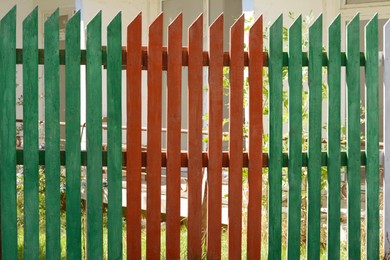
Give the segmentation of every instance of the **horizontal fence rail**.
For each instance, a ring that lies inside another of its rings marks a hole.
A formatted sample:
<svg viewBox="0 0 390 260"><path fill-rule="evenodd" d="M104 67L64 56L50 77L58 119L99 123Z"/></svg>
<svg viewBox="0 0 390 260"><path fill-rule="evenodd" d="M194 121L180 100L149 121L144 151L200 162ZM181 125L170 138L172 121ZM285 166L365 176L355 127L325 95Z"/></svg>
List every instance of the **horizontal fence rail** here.
<svg viewBox="0 0 390 260"><path fill-rule="evenodd" d="M389 100L390 70L389 66L390 24L384 26L384 147L381 153L379 135L380 107L379 102L381 54L378 47L378 15L373 16L364 29L364 52L360 52L360 18L357 14L346 26L345 52L341 52L343 40L340 15L328 27L327 52L323 47L323 19L321 14L308 27L308 38L305 44L304 19L300 16L285 31L282 14L268 29L265 47L263 16L259 17L246 30L244 14L229 29L229 51L224 51L224 18L222 14L205 31L203 13L189 26L187 47L182 46L183 15L179 14L165 29L162 13L143 31L141 13L124 27L120 12L104 29L101 11L86 26L86 50L81 49L82 17L79 11L66 22L65 35L66 49L60 49L59 9L44 22L44 49L38 49L38 8L34 9L23 21L23 48L16 48L16 6L0 19L0 201L1 255L3 259L40 258L44 251L45 258L136 259L180 259L263 258L320 259L324 253L328 259L374 259L390 257L390 211L387 203L390 198L390 150ZM23 102L16 102L18 70L22 66ZM17 113L17 105L23 105L23 120ZM44 100L40 103L38 90L44 88ZM167 28L167 46L163 46L163 32ZM126 30L126 46L122 46L122 30ZM148 46L142 46L142 37L147 34ZM39 65L43 65L43 79L39 79ZM203 41L204 35L208 36L207 51ZM182 130L182 121L188 121L187 129ZM180 150L185 141L189 151ZM107 38L107 46L102 46L102 38ZM23 123L23 134L16 132ZM79 124L85 112L86 122ZM86 148L82 144L85 130ZM347 234L343 245L342 232ZM66 122L60 122L63 112ZM184 174L186 189L182 189ZM289 50L282 48L287 41Z"/></svg>

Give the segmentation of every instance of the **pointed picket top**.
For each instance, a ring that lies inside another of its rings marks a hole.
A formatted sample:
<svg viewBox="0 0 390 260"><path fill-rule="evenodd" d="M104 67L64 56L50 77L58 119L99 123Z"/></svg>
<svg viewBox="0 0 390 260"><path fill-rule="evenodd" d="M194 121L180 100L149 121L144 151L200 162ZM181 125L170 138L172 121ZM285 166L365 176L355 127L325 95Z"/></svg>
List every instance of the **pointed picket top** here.
<svg viewBox="0 0 390 260"><path fill-rule="evenodd" d="M359 28L360 22L360 15L358 12L348 23L346 27L347 36L347 40L349 36L350 38L350 34L353 33L359 32L360 26ZM358 43L357 41L356 46L359 46L359 42Z"/></svg>
<svg viewBox="0 0 390 260"><path fill-rule="evenodd" d="M116 30L116 27L121 25L121 22L122 12L118 12L117 14L111 21L107 27L107 31L109 32L110 31Z"/></svg>
<svg viewBox="0 0 390 260"><path fill-rule="evenodd" d="M322 22L323 24L322 14L320 14L314 21L310 26L309 29L309 35L314 33L317 32L322 34Z"/></svg>
<svg viewBox="0 0 390 260"><path fill-rule="evenodd" d="M30 13L23 21L23 25L27 24L35 20L36 18L37 20L38 12L38 7L35 7L31 13L30 11Z"/></svg>
<svg viewBox="0 0 390 260"><path fill-rule="evenodd" d="M331 23L328 29L328 34L329 36L334 34L335 33L341 34L338 32L340 31L341 21L341 15L339 14Z"/></svg>
<svg viewBox="0 0 390 260"><path fill-rule="evenodd" d="M245 19L244 14L241 14L239 18L234 22L230 28L230 32L231 36L232 36L237 33L240 33L241 29L243 32L244 23ZM231 41L233 40L234 42L234 38L232 38ZM243 37L241 37L242 39L243 41Z"/></svg>
<svg viewBox="0 0 390 260"><path fill-rule="evenodd" d="M385 240L384 245L384 255L386 256L390 254L390 240L388 239L390 236L390 184L390 20L388 20L383 29L384 63L384 98L383 102L384 106L383 112L384 111L383 119L384 123L383 125L384 141L384 204L384 236Z"/></svg>
<svg viewBox="0 0 390 260"><path fill-rule="evenodd" d="M91 30L95 30L97 29L99 30L101 26L102 16L102 11L99 11L92 19L88 24L87 27L87 31ZM97 28L95 29L92 28Z"/></svg>
<svg viewBox="0 0 390 260"><path fill-rule="evenodd" d="M199 33L199 29L201 32L203 29L203 13L201 13L189 27L188 30L188 41L190 42L191 35L195 34L194 35Z"/></svg>
<svg viewBox="0 0 390 260"><path fill-rule="evenodd" d="M289 31L291 32L295 31L294 32L297 30L301 30L302 26L302 15L299 15L295 20L291 26L289 27Z"/></svg>
<svg viewBox="0 0 390 260"><path fill-rule="evenodd" d="M223 30L223 26L224 16L222 12L212 23L209 28L210 32L210 38L212 34L211 30L212 31L218 30L217 31L221 33L223 32L218 31L219 29L220 27L221 29L221 25L222 23L222 28Z"/></svg>
<svg viewBox="0 0 390 260"><path fill-rule="evenodd" d="M139 23L142 23L142 11L138 13L128 25L127 28L127 32L131 31L131 29L134 25L135 27L139 26Z"/></svg>
<svg viewBox="0 0 390 260"><path fill-rule="evenodd" d="M181 12L169 23L168 28L169 32L171 30L174 30L182 24L183 16L182 12Z"/></svg>
<svg viewBox="0 0 390 260"><path fill-rule="evenodd" d="M283 29L283 14L281 14L271 25L269 28L269 54L268 52L269 57L276 54L282 56L282 51L283 45L282 38L277 36L282 35ZM276 51L270 51L272 50L270 49L274 50Z"/></svg>
<svg viewBox="0 0 390 260"><path fill-rule="evenodd" d="M58 23L58 26L55 27L59 27L59 8L57 8L48 18L45 22L45 28L51 26L55 26L55 23ZM46 29L45 30L46 32Z"/></svg>
<svg viewBox="0 0 390 260"><path fill-rule="evenodd" d="M68 21L66 26L66 30L67 30L73 27L80 27L81 14L80 11L77 11Z"/></svg>
<svg viewBox="0 0 390 260"><path fill-rule="evenodd" d="M163 30L158 28L162 27L163 15L162 11L149 26L149 34L156 33L156 30Z"/></svg>
<svg viewBox="0 0 390 260"><path fill-rule="evenodd" d="M2 22L4 19L4 21L8 19L12 19L12 17L13 17L17 18L16 17L17 6L15 5L1 18L0 22Z"/></svg>

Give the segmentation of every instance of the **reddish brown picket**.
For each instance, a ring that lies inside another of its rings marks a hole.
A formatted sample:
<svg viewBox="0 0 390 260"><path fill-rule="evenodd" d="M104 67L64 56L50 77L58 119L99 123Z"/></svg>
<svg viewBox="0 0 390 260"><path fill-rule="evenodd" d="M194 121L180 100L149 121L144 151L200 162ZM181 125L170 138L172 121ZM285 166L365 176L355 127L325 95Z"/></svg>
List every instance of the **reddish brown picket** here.
<svg viewBox="0 0 390 260"><path fill-rule="evenodd" d="M127 212L126 216L127 226L127 259L141 259L141 162L141 83L141 70L142 58L141 53L142 27L142 17L140 13L129 25L127 29L127 68L126 72L127 88L127 177Z"/></svg>
<svg viewBox="0 0 390 260"><path fill-rule="evenodd" d="M221 14L210 27L209 32L210 39L209 46L209 58L210 62L209 69L209 111L208 134L208 182L207 190L208 194L207 209L207 232L208 236L207 243L207 259L219 259L221 256L221 229L222 207L222 200L221 196L222 192L222 140L223 96L223 26L224 18Z"/></svg>
<svg viewBox="0 0 390 260"><path fill-rule="evenodd" d="M262 191L262 132L263 128L262 111L262 97L263 79L262 75L263 69L263 20L261 15L252 26L249 32L249 49L248 53L250 62L248 67L249 77L249 149L248 158L249 156L248 174L249 192L248 203L247 249L247 255L249 259L260 259L261 239L261 211Z"/></svg>
<svg viewBox="0 0 390 260"><path fill-rule="evenodd" d="M228 224L229 258L234 259L241 259L242 222L242 166L243 138L243 89L244 49L244 45L243 41L244 31L244 16L242 15L234 24L230 30L230 59L231 63L229 75L230 75L229 102L229 158L230 162L229 171L229 187L228 208L229 222Z"/></svg>
<svg viewBox="0 0 390 260"><path fill-rule="evenodd" d="M181 150L181 75L181 55L182 33L182 16L180 13L176 18L168 27L168 70L167 81L168 85L167 92L167 153L167 192L166 223L166 259L180 259L180 193L181 164L180 159L177 155Z"/></svg>
<svg viewBox="0 0 390 260"><path fill-rule="evenodd" d="M149 30L148 61L148 95L147 126L148 130L147 137L147 211L146 216L147 220L146 233L147 237L146 242L146 255L147 259L160 259L160 243L161 193L161 128L162 116L161 114L162 104L162 33L163 15L161 13L156 20L150 25Z"/></svg>
<svg viewBox="0 0 390 260"><path fill-rule="evenodd" d="M200 15L188 30L189 47L188 48L189 57L188 62L188 259L200 259L202 252L201 246L202 232L202 197L201 195L202 187L202 118L203 114L202 109L202 94L203 88L202 61L203 29L203 15Z"/></svg>

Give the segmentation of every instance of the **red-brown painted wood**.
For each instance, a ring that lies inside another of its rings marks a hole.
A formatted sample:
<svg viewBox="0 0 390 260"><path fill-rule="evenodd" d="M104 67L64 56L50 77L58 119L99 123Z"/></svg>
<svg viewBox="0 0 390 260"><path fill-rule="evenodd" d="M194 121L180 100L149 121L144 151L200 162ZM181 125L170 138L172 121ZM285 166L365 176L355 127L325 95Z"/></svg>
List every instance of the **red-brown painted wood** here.
<svg viewBox="0 0 390 260"><path fill-rule="evenodd" d="M224 18L221 14L209 28L209 89L208 96L209 100L208 141L208 170L207 187L208 191L207 212L207 259L221 259L221 239L222 189L222 129L223 107L223 28Z"/></svg>
<svg viewBox="0 0 390 260"><path fill-rule="evenodd" d="M147 220L146 231L146 259L160 259L160 242L161 196L161 151L162 101L162 36L163 14L160 14L153 22L149 28L148 61L148 88L147 129L147 191L147 211L146 216Z"/></svg>
<svg viewBox="0 0 390 260"><path fill-rule="evenodd" d="M181 57L182 35L182 14L179 14L175 19L168 27L168 53L167 92L167 180L167 193L166 216L166 259L180 259L180 195L181 185L180 181L181 163L180 156L178 156L181 152L181 80L182 76Z"/></svg>
<svg viewBox="0 0 390 260"><path fill-rule="evenodd" d="M243 40L244 32L244 17L242 14L239 19L233 24L230 30L230 77L229 100L229 157L230 161L229 174L228 218L228 229L229 259L241 259L242 224L242 168L243 164L242 160L243 146L243 80L244 58L244 44Z"/></svg>
<svg viewBox="0 0 390 260"><path fill-rule="evenodd" d="M202 217L202 155L202 102L203 80L202 70L203 22L203 15L201 15L193 22L188 31L188 40L189 44L188 50L189 54L188 67L188 242L188 259L201 259Z"/></svg>
<svg viewBox="0 0 390 260"><path fill-rule="evenodd" d="M141 79L142 51L141 46L142 42L142 17L140 13L127 27L127 68L126 72L127 92L127 158L127 187L132 187L127 189L127 211L126 215L127 227L127 259L141 259L141 162L141 83Z"/></svg>
<svg viewBox="0 0 390 260"><path fill-rule="evenodd" d="M249 159L248 176L249 190L248 207L247 242L247 255L248 259L260 259L261 245L261 212L262 190L262 133L263 129L262 110L262 94L263 80L262 76L263 66L263 19L262 16L255 21L249 31L249 65L248 69L249 83L249 148L248 155Z"/></svg>

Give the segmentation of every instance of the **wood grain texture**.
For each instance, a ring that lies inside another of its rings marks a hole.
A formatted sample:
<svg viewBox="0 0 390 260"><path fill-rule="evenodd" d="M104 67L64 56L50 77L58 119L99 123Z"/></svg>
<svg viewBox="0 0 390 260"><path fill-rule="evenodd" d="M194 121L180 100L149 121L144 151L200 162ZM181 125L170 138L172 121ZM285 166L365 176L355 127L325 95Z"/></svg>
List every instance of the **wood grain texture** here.
<svg viewBox="0 0 390 260"><path fill-rule="evenodd" d="M127 193L127 211L126 215L127 227L127 259L141 259L141 162L141 108L141 88L142 84L141 65L142 17L139 13L127 27L127 68L126 73L127 95L127 136L126 136L128 151L126 156L127 172L127 187L131 187L131 189L126 189Z"/></svg>
<svg viewBox="0 0 390 260"><path fill-rule="evenodd" d="M208 120L208 147L207 190L208 195L207 208L207 259L221 259L221 243L222 193L222 128L223 106L223 28L224 18L221 14L212 24L209 29L209 57L210 61L209 70L209 84L208 99L209 103Z"/></svg>
<svg viewBox="0 0 390 260"><path fill-rule="evenodd" d="M203 114L202 107L203 82L202 61L201 56L203 49L203 15L200 15L191 25L188 30L188 46L189 54L188 77L188 242L188 259L201 259L202 251L201 245L202 241L202 180L203 176L202 163L202 118Z"/></svg>
<svg viewBox="0 0 390 260"><path fill-rule="evenodd" d="M261 207L262 195L262 170L263 166L262 145L263 141L262 137L263 131L263 47L263 18L261 15L253 24L249 31L249 48L248 52L250 61L248 70L249 84L249 145L248 158L249 162L248 169L248 183L249 187L248 204L247 244L247 255L248 259L260 259L261 253L261 223L262 219L261 215L262 211Z"/></svg>
<svg viewBox="0 0 390 260"><path fill-rule="evenodd" d="M180 157L176 155L181 153L181 123L182 95L181 91L182 85L182 79L181 54L180 49L182 42L182 14L180 14L168 25L168 54L167 97L167 174L167 194L166 217L166 259L180 259L180 209L181 187L181 168Z"/></svg>
<svg viewBox="0 0 390 260"><path fill-rule="evenodd" d="M162 104L162 56L161 52L162 46L162 34L163 16L161 13L153 22L149 28L148 61L149 70L148 71L148 97L147 120L147 159L148 163L147 168L147 208L146 253L147 259L160 259L160 234L161 190L161 128L162 120L161 116Z"/></svg>

